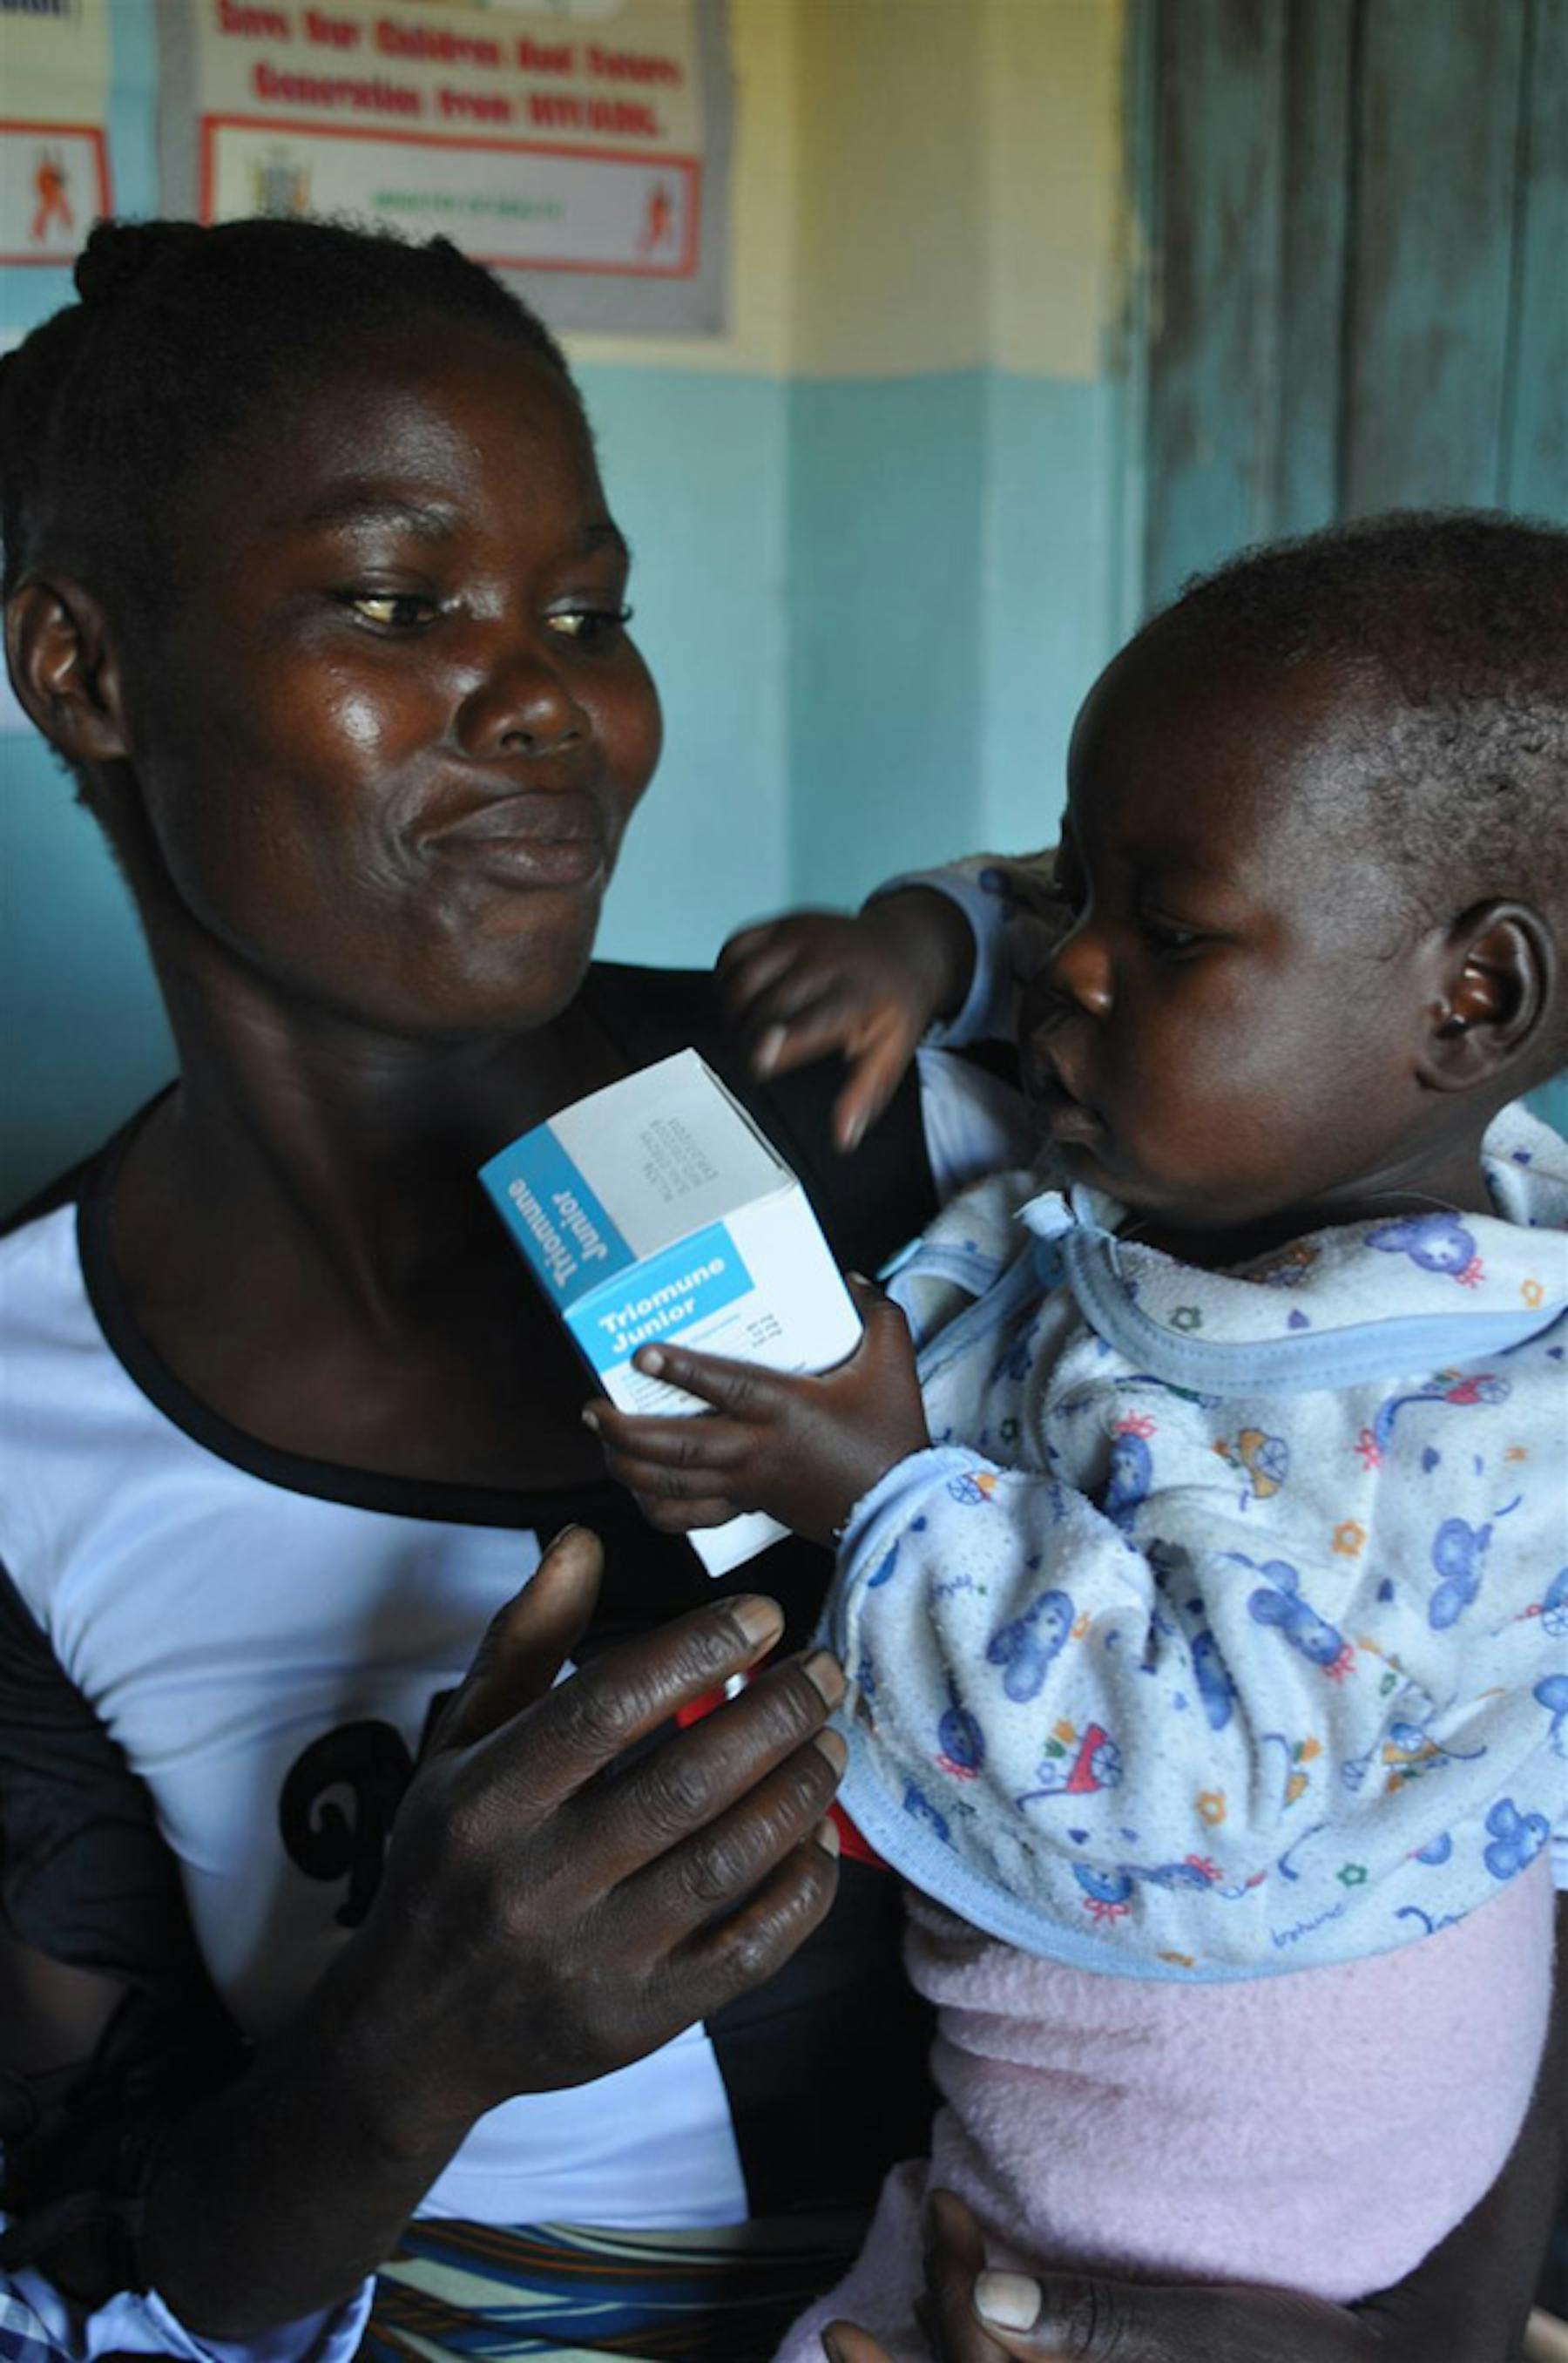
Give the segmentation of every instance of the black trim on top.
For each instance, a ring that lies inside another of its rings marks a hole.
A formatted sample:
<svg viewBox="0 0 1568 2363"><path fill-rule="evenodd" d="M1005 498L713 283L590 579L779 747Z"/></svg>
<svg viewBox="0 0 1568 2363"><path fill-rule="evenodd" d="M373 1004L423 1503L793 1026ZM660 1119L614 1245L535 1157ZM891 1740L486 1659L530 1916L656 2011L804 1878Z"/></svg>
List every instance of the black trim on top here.
<svg viewBox="0 0 1568 2363"><path fill-rule="evenodd" d="M129 1148L166 1093L138 1113L82 1172L76 1220L79 1254L87 1300L109 1348L139 1391L173 1426L213 1456L279 1489L370 1511L480 1526L531 1527L540 1522L530 1511L535 1501L548 1503L544 1522L570 1523L575 1496L598 1490L576 1487L522 1493L501 1488L451 1485L373 1472L273 1447L236 1426L197 1396L170 1367L138 1325L121 1286L114 1260L112 1229L115 1185Z"/></svg>
<svg viewBox="0 0 1568 2363"><path fill-rule="evenodd" d="M372 1512L465 1525L552 1533L569 1522L591 1523L607 1541L623 1537L645 1558L652 1545L698 1579L704 1597L714 1588L687 1545L655 1537L622 1491L609 1482L517 1490L373 1472L271 1446L231 1423L187 1387L140 1330L126 1299L113 1261L112 1205L118 1171L142 1126L169 1094L166 1090L136 1114L98 1153L38 1195L12 1226L59 1207L78 1189L78 1247L88 1303L111 1350L142 1393L174 1426L212 1455L278 1489ZM845 1264L872 1270L929 1219L935 1204L913 1071L886 1116L854 1159L839 1159L828 1145L830 1108L842 1079L837 1061L823 1061L771 1085L759 1084L746 1071L738 1046L729 1037L707 972L648 970L600 962L589 971L581 999L633 1071L689 1045L696 1048L774 1139L802 1181L834 1251Z"/></svg>
<svg viewBox="0 0 1568 2363"><path fill-rule="evenodd" d="M276 1488L359 1509L477 1526L525 1528L540 1523L531 1505L544 1503L543 1519L565 1525L578 1515L577 1500L599 1489L576 1487L524 1492L473 1485L454 1485L365 1470L276 1448L237 1426L194 1394L168 1365L138 1326L120 1287L112 1255L110 1198L96 1194L81 1198L78 1209L78 1241L84 1285L92 1311L112 1352L140 1392L174 1426L212 1455Z"/></svg>

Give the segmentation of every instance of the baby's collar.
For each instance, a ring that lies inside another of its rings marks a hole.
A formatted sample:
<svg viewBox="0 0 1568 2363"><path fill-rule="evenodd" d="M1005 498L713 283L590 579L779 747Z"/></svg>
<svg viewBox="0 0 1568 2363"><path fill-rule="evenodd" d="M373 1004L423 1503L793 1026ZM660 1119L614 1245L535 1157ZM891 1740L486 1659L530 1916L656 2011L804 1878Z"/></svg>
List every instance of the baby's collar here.
<svg viewBox="0 0 1568 2363"><path fill-rule="evenodd" d="M1526 1117L1527 1135L1511 1126L1486 1139L1488 1176L1503 1215L1480 1216L1433 1209L1319 1230L1232 1272L1205 1272L1118 1234L1127 1212L1113 1197L1088 1185L1042 1193L1019 1211L1033 1238L1035 1269L1050 1286L1066 1280L1083 1316L1101 1338L1142 1372L1193 1392L1218 1396L1342 1387L1475 1360L1522 1344L1568 1314L1568 1238L1558 1227L1531 1227L1518 1195L1520 1166L1544 1144L1562 1151L1554 1135Z"/></svg>

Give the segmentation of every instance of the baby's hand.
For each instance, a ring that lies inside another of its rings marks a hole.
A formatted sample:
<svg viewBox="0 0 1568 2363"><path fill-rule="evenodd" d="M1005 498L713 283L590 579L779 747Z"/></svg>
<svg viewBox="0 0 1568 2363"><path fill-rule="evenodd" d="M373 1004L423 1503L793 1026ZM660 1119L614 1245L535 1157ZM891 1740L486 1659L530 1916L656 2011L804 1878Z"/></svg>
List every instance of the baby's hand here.
<svg viewBox="0 0 1568 2363"><path fill-rule="evenodd" d="M710 1414L655 1417L624 1414L602 1398L586 1407L583 1416L601 1437L610 1473L632 1492L652 1525L668 1533L720 1525L740 1511L764 1510L814 1542L832 1543L854 1505L890 1467L930 1443L908 1328L900 1310L868 1283L851 1278L850 1285L866 1327L855 1354L825 1374L796 1376L667 1346L645 1348L635 1357L637 1368L688 1391L713 1407Z"/></svg>
<svg viewBox="0 0 1568 2363"><path fill-rule="evenodd" d="M834 1129L840 1148L852 1150L886 1107L930 1024L961 1008L973 973L974 948L969 924L956 905L936 892L916 887L878 900L857 916L811 911L791 914L732 937L720 956L717 977L730 1015L750 1038L753 1070L763 1076L787 1071L836 1049L851 1069L834 1108Z"/></svg>

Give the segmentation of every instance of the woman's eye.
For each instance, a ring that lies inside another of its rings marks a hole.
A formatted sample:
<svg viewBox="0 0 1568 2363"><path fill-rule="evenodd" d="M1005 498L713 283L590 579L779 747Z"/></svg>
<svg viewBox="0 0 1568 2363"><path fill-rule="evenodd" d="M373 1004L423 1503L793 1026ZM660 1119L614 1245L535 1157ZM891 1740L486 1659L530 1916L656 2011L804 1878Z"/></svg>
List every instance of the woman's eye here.
<svg viewBox="0 0 1568 2363"><path fill-rule="evenodd" d="M366 622L383 628L408 629L428 621L435 612L435 603L424 594L384 592L362 592L348 594L345 604Z"/></svg>
<svg viewBox="0 0 1568 2363"><path fill-rule="evenodd" d="M587 648L606 648L617 640L631 619L633 612L627 605L606 608L588 607L563 609L548 615L546 619L548 628L554 633Z"/></svg>

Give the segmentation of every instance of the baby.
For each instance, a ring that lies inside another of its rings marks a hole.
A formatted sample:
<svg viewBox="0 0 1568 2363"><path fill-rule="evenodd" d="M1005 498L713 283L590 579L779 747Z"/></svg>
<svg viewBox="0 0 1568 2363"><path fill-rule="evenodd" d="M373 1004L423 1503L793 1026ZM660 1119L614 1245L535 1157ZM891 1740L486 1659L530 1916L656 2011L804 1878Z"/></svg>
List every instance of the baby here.
<svg viewBox="0 0 1568 2363"><path fill-rule="evenodd" d="M850 2279L797 2325L782 2354L802 2363L835 2316L872 2328L897 2363L930 2354L916 2324L920 2202L930 2180L962 2191L985 2224L989 2265L1103 2260L1167 2277L1258 2279L1345 2301L1398 2279L1471 2209L1501 2169L1530 2098L1551 1999L1552 1825L1568 1823L1567 1148L1514 1102L1568 1051L1562 941L1568 923L1568 534L1496 518L1403 516L1250 554L1185 593L1107 668L1077 718L1058 878L1071 921L1023 985L1016 1037L1039 1162L979 1182L946 1209L867 1315L857 1354L822 1378L790 1379L661 1347L638 1360L713 1406L711 1417L657 1422L591 1407L613 1469L667 1527L762 1507L839 1550L829 1630L851 1679L845 1804L862 1834L911 1884L910 1971L939 2010L933 2158L897 2170Z"/></svg>

